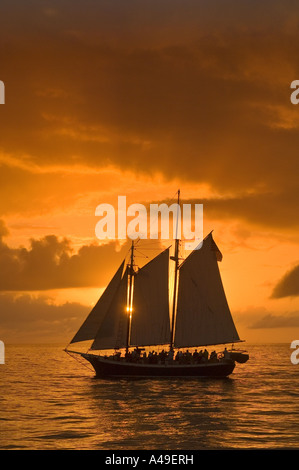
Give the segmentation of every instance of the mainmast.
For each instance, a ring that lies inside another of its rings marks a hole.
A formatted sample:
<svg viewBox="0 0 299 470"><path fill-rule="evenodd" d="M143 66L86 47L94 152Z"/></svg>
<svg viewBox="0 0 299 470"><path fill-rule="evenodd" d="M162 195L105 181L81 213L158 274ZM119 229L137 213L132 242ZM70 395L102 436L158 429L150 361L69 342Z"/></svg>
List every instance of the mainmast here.
<svg viewBox="0 0 299 470"><path fill-rule="evenodd" d="M128 266L129 284L129 288L127 306L127 316L128 314L127 323L127 329L126 348L126 352L128 352L130 344L131 326L132 315L133 305L133 288L134 266L134 242L132 239L131 250L131 254L130 263Z"/></svg>
<svg viewBox="0 0 299 470"><path fill-rule="evenodd" d="M179 245L180 241L178 238L178 222L180 215L180 190L178 190L178 200L177 204L178 206L177 219L176 234L175 247L175 251L174 256L170 257L175 263L174 284L173 295L172 318L171 330L170 347L171 351L173 349L174 341L175 318L176 308L177 286L178 277L179 261Z"/></svg>

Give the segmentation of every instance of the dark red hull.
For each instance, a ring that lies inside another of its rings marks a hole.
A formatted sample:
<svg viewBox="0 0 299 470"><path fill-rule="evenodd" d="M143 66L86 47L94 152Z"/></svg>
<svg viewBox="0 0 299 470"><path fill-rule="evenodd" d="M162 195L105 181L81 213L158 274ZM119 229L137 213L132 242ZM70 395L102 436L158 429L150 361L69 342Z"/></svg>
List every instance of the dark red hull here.
<svg viewBox="0 0 299 470"><path fill-rule="evenodd" d="M232 373L235 367L235 362L231 360L225 360L213 363L191 364L176 364L175 360L172 364L154 364L132 363L121 361L107 359L102 356L82 353L82 357L91 363L98 377L227 377Z"/></svg>

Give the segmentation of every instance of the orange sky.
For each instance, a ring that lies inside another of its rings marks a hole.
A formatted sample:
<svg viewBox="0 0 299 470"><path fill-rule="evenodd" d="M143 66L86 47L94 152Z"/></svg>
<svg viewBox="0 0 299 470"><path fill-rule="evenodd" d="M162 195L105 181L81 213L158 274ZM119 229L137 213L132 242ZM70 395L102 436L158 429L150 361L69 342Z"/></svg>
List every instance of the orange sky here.
<svg viewBox="0 0 299 470"><path fill-rule="evenodd" d="M97 1L51 0L26 2L1 0L0 79L5 83L6 101L0 108L1 130L0 153L0 338L5 342L69 342L128 249L117 242L101 245L95 236L95 208L102 203L117 204L117 195L127 195L128 204L168 201L180 187L183 202L204 203L204 235L214 229L214 238L224 256L220 268L229 304L241 337L249 342L258 341L290 342L299 337L299 280L298 189L299 108L290 102L290 83L299 77L298 51L299 7L290 1L218 0L211 3L187 0ZM143 254L151 255L145 244Z"/></svg>

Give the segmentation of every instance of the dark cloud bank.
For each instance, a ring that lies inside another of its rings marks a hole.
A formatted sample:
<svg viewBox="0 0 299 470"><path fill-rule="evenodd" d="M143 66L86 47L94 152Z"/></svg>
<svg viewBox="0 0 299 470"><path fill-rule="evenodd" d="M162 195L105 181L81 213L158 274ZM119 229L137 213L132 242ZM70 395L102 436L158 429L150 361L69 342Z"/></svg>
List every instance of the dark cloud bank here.
<svg viewBox="0 0 299 470"><path fill-rule="evenodd" d="M73 253L71 242L66 238L60 239L54 235L50 235L38 240L32 238L30 248L12 248L3 242L2 236L0 238L0 291L31 291L57 289L76 287L102 287L106 285L123 259L127 254L128 246L124 245L121 249L117 250L117 243L113 242L103 245L93 244L81 247L77 253ZM2 224L2 235L7 232Z"/></svg>
<svg viewBox="0 0 299 470"><path fill-rule="evenodd" d="M290 297L299 296L299 265L297 265L283 276L283 277L277 284L274 289L272 294L272 298L276 298L277 299L285 297Z"/></svg>
<svg viewBox="0 0 299 470"><path fill-rule="evenodd" d="M299 8L292 2L265 1L262 5L255 1L233 2L213 2L213 6L204 2L165 1L87 2L83 12L79 2L52 2L51 9L40 6L40 2L31 1L32 9L24 10L20 1L13 16L9 2L4 2L3 8L11 19L10 28L2 24L6 42L0 57L9 97L3 117L1 146L8 154L25 155L38 165L82 163L99 168L111 163L149 175L159 171L169 178L179 177L194 181L208 182L221 190L245 190L263 186L267 188L291 188L297 184L298 160L295 150L299 145L298 127L293 123L285 129L280 110L297 112L290 102L290 84L299 72L296 60L299 30L291 23Z"/></svg>
<svg viewBox="0 0 299 470"><path fill-rule="evenodd" d="M5 343L26 342L40 343L44 341L54 342L58 343L63 342L67 343L73 336L74 332L78 329L80 325L90 311L90 307L74 302L68 302L61 305L55 305L50 297L44 296L33 297L28 294L16 295L9 293L0 293L1 331L1 338Z"/></svg>

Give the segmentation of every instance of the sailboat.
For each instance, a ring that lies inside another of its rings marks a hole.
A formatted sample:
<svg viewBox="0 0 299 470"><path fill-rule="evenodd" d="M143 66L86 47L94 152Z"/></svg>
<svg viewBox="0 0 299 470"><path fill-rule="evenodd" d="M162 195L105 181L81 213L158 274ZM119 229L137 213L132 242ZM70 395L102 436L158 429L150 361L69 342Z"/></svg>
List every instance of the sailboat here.
<svg viewBox="0 0 299 470"><path fill-rule="evenodd" d="M211 231L203 240L200 248L192 251L182 262L179 256L179 239L175 241L174 256L170 256L170 248L165 249L140 269L136 268L134 260L135 243L132 241L129 261L123 260L104 292L65 350L69 353L78 354L92 365L97 377L228 377L233 371L237 362L244 363L249 359L249 355L243 350L234 349L233 345L241 341L235 326L226 298L217 262L222 261L222 255L215 242ZM69 349L70 344L78 343L92 339L92 344L86 353ZM175 262L172 307L170 310L169 265L171 260ZM205 347L232 344L231 349L225 349L219 353L208 353ZM155 351L157 347L161 348L159 353Z"/></svg>

